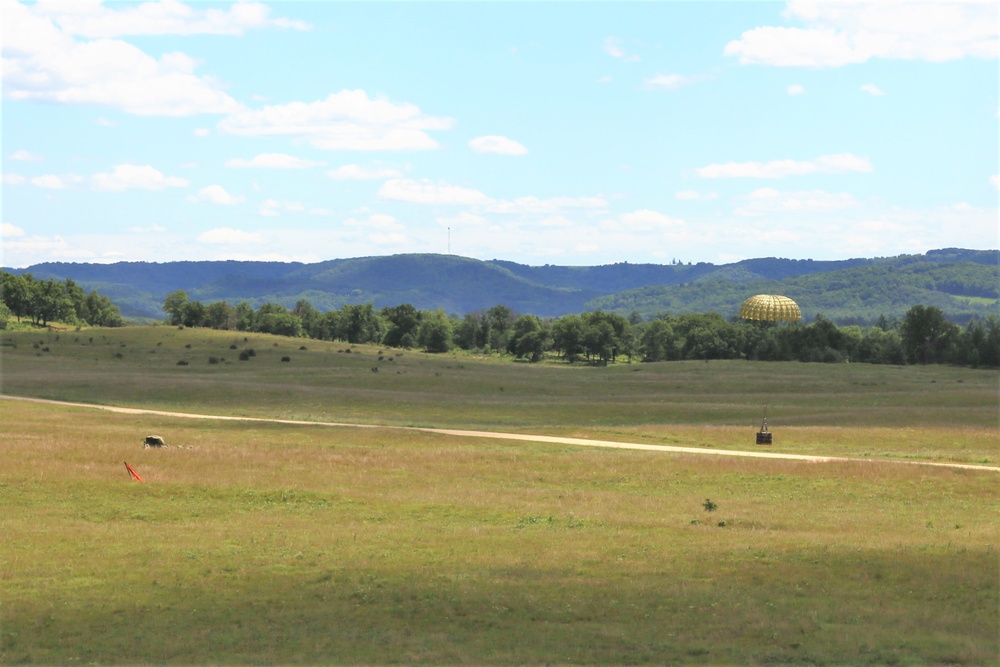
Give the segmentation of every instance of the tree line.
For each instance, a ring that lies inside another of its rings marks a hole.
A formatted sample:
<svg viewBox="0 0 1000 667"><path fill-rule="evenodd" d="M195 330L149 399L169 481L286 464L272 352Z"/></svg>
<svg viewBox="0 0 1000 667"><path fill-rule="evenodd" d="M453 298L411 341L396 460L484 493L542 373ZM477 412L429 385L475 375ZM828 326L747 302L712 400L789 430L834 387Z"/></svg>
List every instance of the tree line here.
<svg viewBox="0 0 1000 667"><path fill-rule="evenodd" d="M49 322L56 321L70 324L111 327L123 326L124 320L119 309L110 298L92 290L88 293L71 279L60 281L53 279L35 279L32 274L16 275L0 270L0 329L5 328L11 317L16 317L19 322L27 318L36 326L47 326Z"/></svg>
<svg viewBox="0 0 1000 667"><path fill-rule="evenodd" d="M645 320L635 312L629 317L602 311L548 318L519 314L502 305L461 316L447 314L442 310L420 310L409 304L375 309L372 304L345 305L336 310L321 312L304 299L291 308L268 302L255 309L244 301L234 306L222 301L207 304L191 299L181 290L169 294L162 305L172 325L263 333L424 350L440 353L456 348L489 354L498 353L533 362L553 354L568 362L613 363L620 359L648 361L735 359L818 362L858 362L882 364L941 363L975 366L1000 366L1000 317L973 318L964 328L949 321L938 307L918 305L911 307L902 319L881 317L873 327L839 326L821 316L809 324L728 320L715 313L701 314L661 315Z"/></svg>

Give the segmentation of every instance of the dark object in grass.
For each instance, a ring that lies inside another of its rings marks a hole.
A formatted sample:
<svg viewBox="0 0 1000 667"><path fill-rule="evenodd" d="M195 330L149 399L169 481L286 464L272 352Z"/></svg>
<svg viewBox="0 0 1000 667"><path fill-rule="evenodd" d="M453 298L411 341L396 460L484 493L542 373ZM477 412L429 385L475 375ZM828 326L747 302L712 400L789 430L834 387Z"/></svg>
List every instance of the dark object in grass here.
<svg viewBox="0 0 1000 667"><path fill-rule="evenodd" d="M711 512L717 510L717 504L709 499L706 499L703 504L704 510Z"/></svg>
<svg viewBox="0 0 1000 667"><path fill-rule="evenodd" d="M756 444L761 445L772 445L772 434L768 429L766 417L767 407L765 407L764 418L760 429L756 435Z"/></svg>

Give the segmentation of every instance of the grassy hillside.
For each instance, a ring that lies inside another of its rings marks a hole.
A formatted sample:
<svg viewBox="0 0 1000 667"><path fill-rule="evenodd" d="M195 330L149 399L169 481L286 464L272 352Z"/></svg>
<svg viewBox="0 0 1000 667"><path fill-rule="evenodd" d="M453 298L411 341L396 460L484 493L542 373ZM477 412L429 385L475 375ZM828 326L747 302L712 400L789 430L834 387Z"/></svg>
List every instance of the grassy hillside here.
<svg viewBox="0 0 1000 667"><path fill-rule="evenodd" d="M480 358L465 353L442 355L265 335L156 326L57 332L8 332L1 335L2 391L9 394L180 411L305 420L539 432L624 433L662 443L733 447L752 436L767 405L772 423L803 428L791 439L779 437L774 449L823 454L911 456L913 447L929 447L931 457L971 462L992 456L988 447L972 445L967 438L930 436L938 430L995 428L997 372L938 366L889 366L731 361L612 364L606 367L569 366L561 363L519 364L498 357ZM911 428L902 439L887 436L847 442L830 435L844 428ZM680 423L719 427L694 440L677 441L671 427ZM255 351L247 361L238 360L244 350Z"/></svg>
<svg viewBox="0 0 1000 667"><path fill-rule="evenodd" d="M10 332L0 335L3 393L228 415L496 428L719 448L749 448L765 402L779 452L850 454L870 461L822 464L597 449L447 436L389 428L355 429L130 415L4 400L0 412L0 532L0 664L850 664L854 665L991 664L998 654L998 473L907 465L903 461L997 462L996 372L953 368L809 364L673 363L586 368L502 363L465 356L434 356L316 342L188 329L147 327L66 332ZM141 450L141 437L161 434L173 448ZM132 464L147 482L132 482L121 461ZM241 363L237 353L250 346L256 355Z"/></svg>

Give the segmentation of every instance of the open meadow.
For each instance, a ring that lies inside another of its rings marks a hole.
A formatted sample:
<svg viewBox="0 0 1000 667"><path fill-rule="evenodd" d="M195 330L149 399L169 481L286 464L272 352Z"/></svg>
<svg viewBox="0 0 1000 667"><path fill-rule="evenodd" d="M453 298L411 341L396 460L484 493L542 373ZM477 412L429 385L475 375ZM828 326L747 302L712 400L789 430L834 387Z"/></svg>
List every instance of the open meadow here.
<svg viewBox="0 0 1000 667"><path fill-rule="evenodd" d="M0 400L0 664L621 664L990 665L1000 660L1000 472L912 465L923 461L999 466L998 372L936 366L889 366L720 362L631 363L593 367L402 351L309 340L163 327L0 333L0 394L213 415L370 424L374 429L117 414L80 407ZM706 454L676 454L460 437L406 430L400 425L500 431L703 448ZM761 449L752 443L766 405L776 452L852 457L859 461L819 463L713 456L711 449ZM172 447L143 450L141 438L161 434ZM122 461L132 465L146 482L131 481Z"/></svg>

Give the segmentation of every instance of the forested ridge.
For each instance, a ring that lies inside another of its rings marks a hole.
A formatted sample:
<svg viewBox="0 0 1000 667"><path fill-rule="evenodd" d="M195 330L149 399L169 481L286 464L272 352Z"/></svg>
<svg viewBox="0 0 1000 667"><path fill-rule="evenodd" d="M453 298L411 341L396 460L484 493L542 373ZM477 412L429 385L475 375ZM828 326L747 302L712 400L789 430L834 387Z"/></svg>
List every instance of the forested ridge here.
<svg viewBox="0 0 1000 667"><path fill-rule="evenodd" d="M825 261L760 258L722 265L676 261L664 265L623 263L595 266L529 266L501 260L484 261L450 255L415 254L330 260L313 264L241 261L90 264L48 263L8 272L61 281L66 279L109 296L127 317L163 318L162 302L169 293L183 289L193 300L246 302L255 308L270 302L292 307L303 298L322 311L369 303L378 309L407 303L423 310L441 309L450 314L474 313L502 303L519 313L553 317L600 309L629 316L635 311L647 319L663 313L678 314L715 312L730 318L745 298L756 293L785 293L799 303L808 322L819 314L839 324L873 324L880 315L901 318L913 304L939 307L950 320L961 323L996 312L999 280L997 250L942 249L919 255Z"/></svg>
<svg viewBox="0 0 1000 667"><path fill-rule="evenodd" d="M938 307L956 321L967 321L974 315L984 316L997 311L997 301L1000 297L1000 269L996 266L963 262L947 264L920 261L895 264L879 264L775 280L752 279L741 282L713 279L703 279L681 285L648 287L593 299L588 306L618 312L637 312L646 317L665 312L675 313L718 312L726 316L735 315L743 298L756 293L776 293L793 295L807 320L819 315L843 324L872 324L882 315L898 315L917 303Z"/></svg>
<svg viewBox="0 0 1000 667"><path fill-rule="evenodd" d="M812 322L787 324L747 321L713 312L704 313L662 312L646 318L636 309L628 315L600 310L549 318L518 312L504 304L462 315L438 309L422 310L409 303L377 308L371 303L345 304L336 309L321 310L302 298L292 308L270 301L255 308L245 300L232 305L224 300L203 302L178 289L166 296L161 306L170 325L250 332L407 348L439 353L458 348L485 354L499 354L534 362L553 357L569 362L606 364L626 360L657 361L705 359L795 360L810 362L861 362L887 364L944 363L991 367L1000 365L1000 319L994 311L984 317L972 316L964 326L949 321L941 307L919 304L910 306L901 319L880 314L873 326L839 325L819 313ZM29 319L37 327L54 322L99 326L120 326L125 323L115 303L92 289L89 294L71 279L61 281L0 272L0 328L7 327L12 318ZM901 286L919 277L925 285L950 280L952 290L966 290L970 297L987 300L992 286L981 280L981 270L970 264L956 273L918 262L905 269L893 267L866 267L900 300L908 296ZM707 279L693 284L701 290L724 292L725 282ZM805 283L816 276L804 276Z"/></svg>

